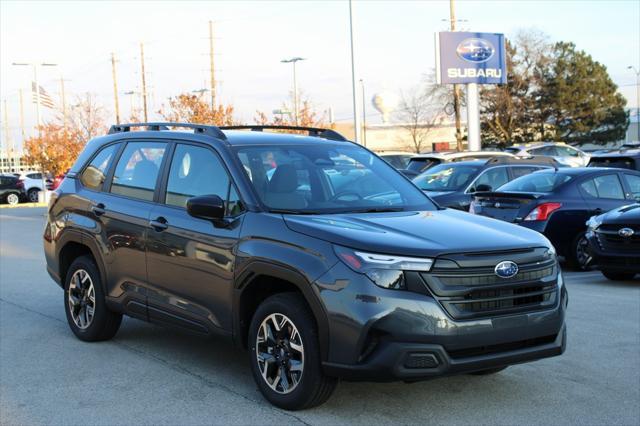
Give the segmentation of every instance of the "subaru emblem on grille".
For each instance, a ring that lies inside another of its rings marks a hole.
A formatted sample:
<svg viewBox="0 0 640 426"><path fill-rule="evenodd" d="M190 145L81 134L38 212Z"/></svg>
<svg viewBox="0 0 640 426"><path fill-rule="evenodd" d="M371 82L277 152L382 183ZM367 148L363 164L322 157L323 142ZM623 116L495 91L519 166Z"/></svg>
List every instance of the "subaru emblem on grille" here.
<svg viewBox="0 0 640 426"><path fill-rule="evenodd" d="M511 261L503 261L498 263L494 269L495 273L498 277L507 279L512 277L517 274L519 269L517 264Z"/></svg>
<svg viewBox="0 0 640 426"><path fill-rule="evenodd" d="M626 238L633 236L635 232L633 229L627 228L622 228L618 231L618 235L619 235Z"/></svg>

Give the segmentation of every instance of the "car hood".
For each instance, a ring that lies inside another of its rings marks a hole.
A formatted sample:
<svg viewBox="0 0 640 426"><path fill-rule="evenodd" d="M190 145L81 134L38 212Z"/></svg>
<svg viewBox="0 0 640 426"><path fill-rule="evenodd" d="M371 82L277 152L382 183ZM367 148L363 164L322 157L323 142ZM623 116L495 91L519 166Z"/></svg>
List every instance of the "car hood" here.
<svg viewBox="0 0 640 426"><path fill-rule="evenodd" d="M634 204L630 205L627 205L613 210L606 213L602 216L603 222L605 224L636 225L640 225L640 204Z"/></svg>
<svg viewBox="0 0 640 426"><path fill-rule="evenodd" d="M436 211L325 215L309 216L283 215L287 226L294 231L339 245L370 252L417 256L435 256L446 253L488 251L518 249L551 245L543 235L523 227L492 219L450 209Z"/></svg>

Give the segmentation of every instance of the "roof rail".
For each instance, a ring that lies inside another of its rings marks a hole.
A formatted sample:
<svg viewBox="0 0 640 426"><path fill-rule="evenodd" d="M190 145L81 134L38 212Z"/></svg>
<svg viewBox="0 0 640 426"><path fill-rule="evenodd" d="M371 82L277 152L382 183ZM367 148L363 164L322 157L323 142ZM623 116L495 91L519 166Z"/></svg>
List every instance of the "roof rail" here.
<svg viewBox="0 0 640 426"><path fill-rule="evenodd" d="M186 123L158 122L151 122L147 123L131 123L112 125L109 130L109 134L128 132L134 127L145 127L151 131L168 131L170 127L179 127L193 129L195 134L204 134L219 139L226 140L226 135L221 131L219 127L215 126L198 124Z"/></svg>
<svg viewBox="0 0 640 426"><path fill-rule="evenodd" d="M221 126L218 128L225 130L248 130L260 132L264 130L284 130L307 131L309 136L319 137L330 140L339 141L347 141L349 140L339 133L331 129L327 129L311 127L280 125L235 125L231 126Z"/></svg>
<svg viewBox="0 0 640 426"><path fill-rule="evenodd" d="M491 157L487 162L493 164L541 164L548 165L552 167L557 168L560 164L554 158L545 156L526 156L528 157L520 156L499 156L495 157Z"/></svg>

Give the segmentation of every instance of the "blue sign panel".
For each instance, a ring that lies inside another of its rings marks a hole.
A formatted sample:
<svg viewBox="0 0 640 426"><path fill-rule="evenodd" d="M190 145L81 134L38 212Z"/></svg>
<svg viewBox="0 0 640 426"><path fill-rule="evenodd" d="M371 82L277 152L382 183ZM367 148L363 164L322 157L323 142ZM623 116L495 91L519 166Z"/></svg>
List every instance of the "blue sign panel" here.
<svg viewBox="0 0 640 426"><path fill-rule="evenodd" d="M448 84L466 83L489 84L506 84L507 78L505 43L503 34L466 32L440 32L437 36L436 42L437 58L437 75L439 83Z"/></svg>

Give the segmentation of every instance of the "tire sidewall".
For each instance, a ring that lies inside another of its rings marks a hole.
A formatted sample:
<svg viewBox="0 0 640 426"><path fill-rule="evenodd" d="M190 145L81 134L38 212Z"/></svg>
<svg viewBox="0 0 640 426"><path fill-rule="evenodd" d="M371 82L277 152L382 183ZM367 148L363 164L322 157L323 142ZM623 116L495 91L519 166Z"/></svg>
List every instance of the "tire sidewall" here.
<svg viewBox="0 0 640 426"><path fill-rule="evenodd" d="M14 193L11 193L7 195L6 200L9 205L15 205L19 204L20 198L18 194ZM15 201L10 201L13 200Z"/></svg>
<svg viewBox="0 0 640 426"><path fill-rule="evenodd" d="M108 313L101 281L99 271L92 259L86 256L83 256L76 259L71 265L68 271L65 279L64 294L64 303L65 311L68 323L72 331L80 340L91 341L97 340L107 321L107 315ZM95 309L93 319L89 327L82 329L77 326L72 318L68 301L68 295L71 278L75 272L81 269L85 270L89 275L93 283L95 298Z"/></svg>
<svg viewBox="0 0 640 426"><path fill-rule="evenodd" d="M281 408L292 410L297 409L306 404L320 382L322 375L320 364L320 353L316 328L311 316L304 306L304 301L300 298L301 302L293 304L286 302L282 295L276 295L267 299L259 306L254 315L251 322L248 335L248 346L250 353L250 362L253 375L256 382L262 393L269 402ZM260 325L265 318L274 313L285 314L295 325L302 340L304 348L304 368L302 378L295 389L287 394L280 394L271 389L262 377L255 354L256 348L256 338Z"/></svg>
<svg viewBox="0 0 640 426"><path fill-rule="evenodd" d="M571 244L570 263L572 267L579 271L585 271L589 269L589 264L585 265L581 264L578 258L578 247L580 243L581 239L585 238L586 232L581 232L576 235ZM588 239L587 244L588 246Z"/></svg>

